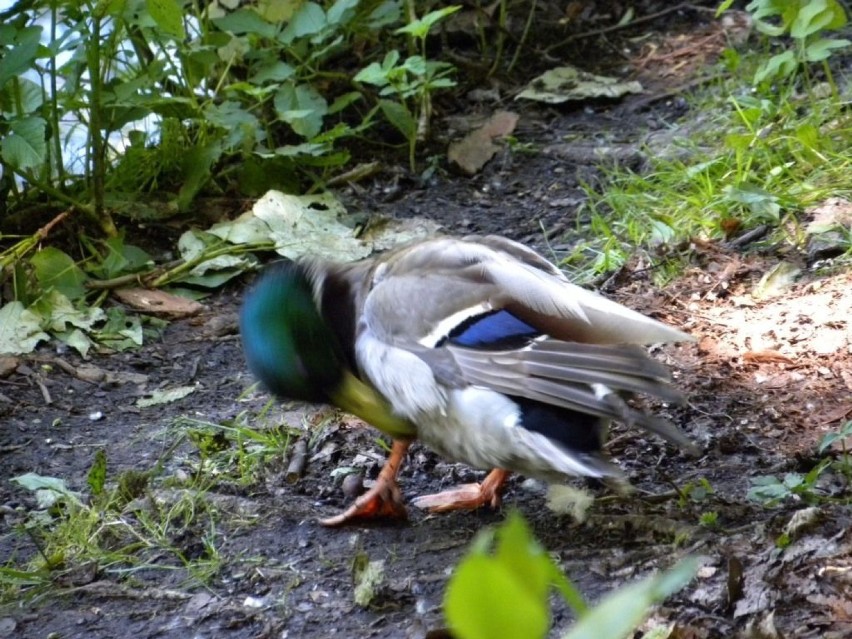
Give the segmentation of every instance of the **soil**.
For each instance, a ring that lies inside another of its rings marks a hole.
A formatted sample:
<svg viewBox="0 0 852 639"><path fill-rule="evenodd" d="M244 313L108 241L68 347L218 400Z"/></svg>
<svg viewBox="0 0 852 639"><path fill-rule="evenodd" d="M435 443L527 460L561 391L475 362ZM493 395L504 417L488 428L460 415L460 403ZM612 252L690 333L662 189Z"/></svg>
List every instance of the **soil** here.
<svg viewBox="0 0 852 639"><path fill-rule="evenodd" d="M337 469L355 468L374 479L386 454L374 431L332 409L276 404L264 414L269 397L254 389L241 354L235 316L247 278L207 299L202 315L172 323L140 350L81 360L74 353L45 349L16 363L0 381L0 451L6 479L30 473L65 479L71 490L87 493L87 477L97 450L106 451L109 483L128 470L156 472L137 499L153 510L178 503L180 491L190 491L206 447L234 445L214 439L202 444L181 435L212 431L203 424L235 424L246 416L264 433L286 432L307 443L308 466L290 482L287 457L268 458L241 484L231 476L204 486L208 510L162 533L186 558L218 558L217 569L202 578L188 573L170 552L140 550L143 566L74 564L56 571L52 589L23 589L0 613L0 637L272 638L367 637L409 638L442 636L442 597L450 573L479 531L504 520L507 510L518 508L543 544L589 601L693 554L702 558L699 576L655 611L645 628L671 624L670 637L852 637L852 513L839 497L849 490L841 473L826 470L813 490L822 497L812 505L804 494L767 508L745 497L755 478L809 472L825 457L843 460L836 446L821 456L816 449L823 436L836 431L852 416L852 274L824 261L816 266L784 246L724 245L695 241L687 272L662 290L651 283L650 265L634 261L603 283L603 292L618 301L689 331L697 342L656 349L689 399L685 406L649 406L681 426L703 451L692 458L641 432L616 428L609 449L637 490L619 498L602 486L579 483L599 497L583 523L549 511L543 484L512 477L501 509L431 516L410 508L409 521L326 529L316 519L339 512L350 500ZM691 72L659 74L660 64L672 69L678 57L672 51L662 62L647 54L635 74L651 73L658 80L650 93L618 101L558 109L510 105L522 114L516 137L538 149L530 155L505 150L472 179L441 172L424 184L391 172L340 193L351 209L436 219L451 233L500 233L560 256L588 231L576 210L585 197L580 184L602 180L596 154L566 147L564 141L619 150L613 160L642 166L642 146L654 133L683 130L686 105L675 90L692 82ZM405 499L482 478L484 472L445 462L416 443L400 476ZM0 483L3 522L0 557L21 569L38 554L34 539L20 527L35 504L30 493L5 480ZM353 602L353 556L384 561L384 581L367 606ZM758 300L751 294L763 274L784 259L803 267L799 279L770 299ZM680 30L665 22L647 24L657 44L707 36L693 14ZM177 401L141 408L136 401L159 391L185 387L193 391ZM553 636L559 636L573 622L568 608L554 600Z"/></svg>

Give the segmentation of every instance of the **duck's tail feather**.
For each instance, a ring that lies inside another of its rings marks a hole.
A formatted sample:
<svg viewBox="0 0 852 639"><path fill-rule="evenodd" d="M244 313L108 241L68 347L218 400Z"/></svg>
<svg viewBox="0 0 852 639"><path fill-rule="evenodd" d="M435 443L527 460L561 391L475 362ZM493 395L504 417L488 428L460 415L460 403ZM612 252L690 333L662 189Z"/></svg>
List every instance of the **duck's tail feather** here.
<svg viewBox="0 0 852 639"><path fill-rule="evenodd" d="M454 359L467 383L485 386L507 395L518 396L609 420L616 420L641 427L691 452L696 448L677 426L668 421L631 408L621 397L621 393L640 393L671 402L682 402L683 396L669 384L670 376L665 366L650 358L644 350L636 346L579 344L543 339L517 350L495 351L450 347Z"/></svg>

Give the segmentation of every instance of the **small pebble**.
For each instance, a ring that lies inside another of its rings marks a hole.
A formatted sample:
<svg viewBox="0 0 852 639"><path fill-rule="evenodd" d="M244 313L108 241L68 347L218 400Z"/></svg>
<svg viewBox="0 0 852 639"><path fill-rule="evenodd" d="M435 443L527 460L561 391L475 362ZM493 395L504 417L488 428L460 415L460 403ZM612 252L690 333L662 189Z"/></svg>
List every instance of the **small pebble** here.
<svg viewBox="0 0 852 639"><path fill-rule="evenodd" d="M352 473L345 477L341 485L342 492L347 498L352 499L364 492L363 475L360 473Z"/></svg>

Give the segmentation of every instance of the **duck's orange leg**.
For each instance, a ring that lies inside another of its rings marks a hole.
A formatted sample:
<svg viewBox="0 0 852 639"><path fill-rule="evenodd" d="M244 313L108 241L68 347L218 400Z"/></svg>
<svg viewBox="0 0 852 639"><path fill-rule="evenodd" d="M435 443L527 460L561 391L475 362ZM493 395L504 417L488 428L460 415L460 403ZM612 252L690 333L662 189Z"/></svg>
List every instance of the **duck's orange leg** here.
<svg viewBox="0 0 852 639"><path fill-rule="evenodd" d="M332 527L339 526L358 520L380 518L386 518L407 519L407 514L397 482L397 477L407 451L410 445L410 441L394 440L391 452L373 487L359 497L349 508L339 515L320 520L321 525Z"/></svg>
<svg viewBox="0 0 852 639"><path fill-rule="evenodd" d="M437 494L420 496L411 501L416 507L434 512L445 512L455 510L472 510L487 505L496 508L500 505L503 486L510 475L510 471L494 468L486 477L481 484L477 483L463 485Z"/></svg>

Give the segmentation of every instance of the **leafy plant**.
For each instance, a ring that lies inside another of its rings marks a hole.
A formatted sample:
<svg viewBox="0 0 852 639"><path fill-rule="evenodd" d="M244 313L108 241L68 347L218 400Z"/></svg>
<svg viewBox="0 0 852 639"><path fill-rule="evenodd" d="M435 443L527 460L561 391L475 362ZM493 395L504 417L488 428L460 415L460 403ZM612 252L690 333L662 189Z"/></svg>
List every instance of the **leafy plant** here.
<svg viewBox="0 0 852 639"><path fill-rule="evenodd" d="M72 579L83 572L94 575L102 571L121 574L142 568L169 568L169 561L163 562L164 555L182 566L192 579L203 581L216 572L221 561L216 549L215 510L208 506L203 486L196 485L190 489L159 495L152 491L150 483L158 471L125 471L111 487L107 482L107 454L97 450L87 478L88 496L71 490L62 479L30 473L12 478L12 482L33 493L36 504L18 529L35 544L39 554L24 565L7 564L0 569L0 584L14 589L49 586L54 578L65 575ZM188 552L181 544L187 539L200 538L205 550Z"/></svg>
<svg viewBox="0 0 852 639"><path fill-rule="evenodd" d="M687 559L667 573L651 577L613 593L593 609L589 609L576 589L561 572L553 560L533 537L527 525L518 513L512 513L497 530L483 531L474 541L468 554L456 568L445 592L444 612L453 635L461 639L488 639L499 636L536 638L546 636L550 626L549 594L555 588L580 619L574 627L562 639L614 639L624 637L637 627L647 615L651 605L664 599L684 586L697 571L697 562Z"/></svg>
<svg viewBox="0 0 852 639"><path fill-rule="evenodd" d="M455 81L448 77L455 69L451 64L427 59L426 40L431 30L439 21L459 10L461 6L451 6L427 13L422 18L413 20L394 32L398 34L407 34L416 44L420 54L409 56L403 61L397 50L390 50L381 62L373 62L358 73L353 80L380 87L379 97L395 96L397 100L380 99L378 105L389 122L402 133L408 142L410 168L414 170L416 142L424 138L431 116L431 96L436 90L455 86Z"/></svg>
<svg viewBox="0 0 852 639"><path fill-rule="evenodd" d="M852 435L852 420L844 424L838 431L824 435L818 447L818 454L825 454L829 447L839 442L841 446L840 458L836 462L826 456L817 465L806 474L796 473L788 473L782 478L772 475L752 478L752 485L747 494L748 498L765 506L775 506L788 499L795 498L810 504L818 504L832 498L818 487L818 480L829 469L834 467L846 477L848 483L852 466L845 443Z"/></svg>
<svg viewBox="0 0 852 639"><path fill-rule="evenodd" d="M792 79L799 69L806 68L807 63L822 62L827 79L832 77L826 61L835 52L852 44L848 39L823 37L821 32L838 30L847 23L846 11L841 3L836 0L754 0L745 7L753 16L756 30L773 37L788 35L794 40L795 48L769 57L755 72L754 83L760 85L779 79ZM719 7L718 14L730 7L734 0L726 0ZM767 18L778 19L771 23Z"/></svg>

